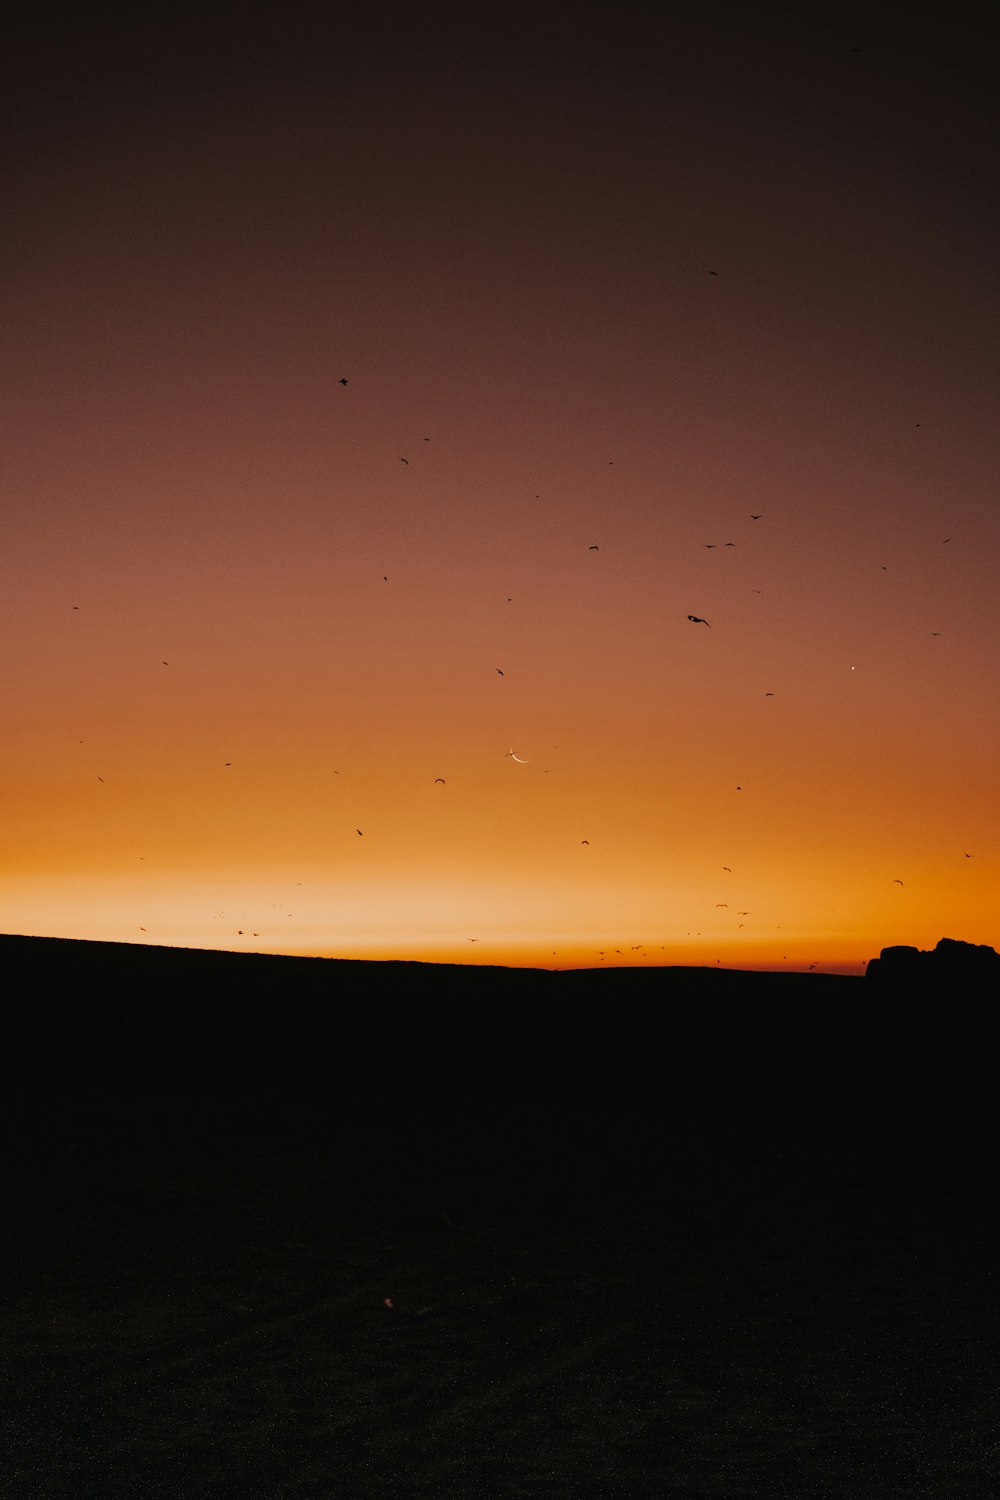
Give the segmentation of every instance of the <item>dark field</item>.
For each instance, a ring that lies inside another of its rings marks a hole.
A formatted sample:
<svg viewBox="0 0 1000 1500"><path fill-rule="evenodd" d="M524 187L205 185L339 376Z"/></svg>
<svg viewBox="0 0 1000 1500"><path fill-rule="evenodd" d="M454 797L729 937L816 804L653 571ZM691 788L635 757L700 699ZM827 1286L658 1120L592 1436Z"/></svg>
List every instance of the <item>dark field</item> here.
<svg viewBox="0 0 1000 1500"><path fill-rule="evenodd" d="M243 959L0 941L13 984L6 1051L3 1497L263 1497L582 1497L870 1497L887 1500L995 1495L1000 1481L998 1424L996 1024L992 1004L949 996L872 998L863 980L672 971L568 975Z"/></svg>

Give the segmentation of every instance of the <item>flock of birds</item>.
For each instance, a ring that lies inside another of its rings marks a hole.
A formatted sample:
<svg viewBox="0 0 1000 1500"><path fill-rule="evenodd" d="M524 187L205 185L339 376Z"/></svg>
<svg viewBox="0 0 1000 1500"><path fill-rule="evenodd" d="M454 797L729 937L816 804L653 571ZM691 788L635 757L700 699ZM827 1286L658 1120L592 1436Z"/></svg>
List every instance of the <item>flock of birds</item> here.
<svg viewBox="0 0 1000 1500"><path fill-rule="evenodd" d="M711 622L703 616L689 611L686 617L691 624L711 629ZM503 757L518 765L528 765L530 760L518 755L512 745ZM706 541L703 545L706 550L718 550L735 549L737 544L731 540L721 544ZM616 948L611 950L595 950L602 962L610 953L625 957L624 950ZM639 952L643 958L649 957L644 944L634 944L628 952L633 953ZM762 512L750 512L749 517L752 523L760 522L764 517ZM729 902L716 902L715 910L729 910ZM443 776L436 776L433 785L447 786L447 782ZM742 918L748 917L753 913L748 909L741 909L735 914ZM600 552L600 543L591 543L587 551ZM502 667L495 666L495 674L502 679L506 677ZM904 888L903 879L896 877L889 883ZM349 383L348 377L341 377L339 383L341 387L347 387ZM590 839L584 838L580 840L580 847L590 847ZM247 929L241 928L236 930L238 936L243 937L249 934ZM163 668L170 668L169 659L160 659ZM731 866L722 866L723 873L732 874ZM399 462L408 466L410 460L402 455ZM821 961L817 960L809 965L810 970L815 969ZM363 829L356 828L357 837L364 838ZM767 691L762 695L766 698L774 697L773 691ZM223 764L227 769L232 767L233 761L227 761ZM260 936L259 930L253 930L251 935L255 938ZM761 589L752 589L754 596L761 595ZM469 943L477 943L479 938L468 938ZM734 788L738 792L743 792L741 783ZM106 778L98 776L97 781L104 784ZM969 859L973 857L971 853L965 853L964 858ZM744 923L740 920L737 929L743 929ZM688 936L701 936L701 934L688 932ZM383 575L383 582L389 582L388 575ZM139 927L140 932L146 934L146 927ZM943 538L945 543L951 542L951 537ZM939 636L941 632L933 630L932 635ZM79 610L80 605L72 605L73 610ZM711 276L717 276L718 272L712 271ZM430 438L425 436L424 441L429 442Z"/></svg>

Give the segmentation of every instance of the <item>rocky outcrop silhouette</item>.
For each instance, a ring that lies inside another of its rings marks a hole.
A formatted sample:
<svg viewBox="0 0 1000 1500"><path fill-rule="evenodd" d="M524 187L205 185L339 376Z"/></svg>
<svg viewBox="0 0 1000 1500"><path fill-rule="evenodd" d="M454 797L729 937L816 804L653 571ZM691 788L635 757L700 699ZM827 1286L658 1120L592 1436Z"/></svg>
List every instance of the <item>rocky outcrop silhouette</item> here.
<svg viewBox="0 0 1000 1500"><path fill-rule="evenodd" d="M957 993L991 993L1000 997L1000 955L991 946L944 938L931 950L920 950L913 946L900 945L883 948L879 958L870 961L866 970L866 978L881 987L925 986L942 987Z"/></svg>

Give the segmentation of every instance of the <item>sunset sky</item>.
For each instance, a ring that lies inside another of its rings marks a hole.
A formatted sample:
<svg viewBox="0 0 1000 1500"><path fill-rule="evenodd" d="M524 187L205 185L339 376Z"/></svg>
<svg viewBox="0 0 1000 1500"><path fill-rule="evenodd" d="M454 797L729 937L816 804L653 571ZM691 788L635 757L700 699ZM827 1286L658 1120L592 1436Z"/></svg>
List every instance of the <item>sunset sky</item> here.
<svg viewBox="0 0 1000 1500"><path fill-rule="evenodd" d="M885 945L954 938L1000 946L1000 326L996 77L979 11L952 5L931 20L875 7L667 5L656 23L625 6L304 7L40 12L3 69L3 694L1 928L7 932L252 951L562 966L658 963L857 971Z"/></svg>

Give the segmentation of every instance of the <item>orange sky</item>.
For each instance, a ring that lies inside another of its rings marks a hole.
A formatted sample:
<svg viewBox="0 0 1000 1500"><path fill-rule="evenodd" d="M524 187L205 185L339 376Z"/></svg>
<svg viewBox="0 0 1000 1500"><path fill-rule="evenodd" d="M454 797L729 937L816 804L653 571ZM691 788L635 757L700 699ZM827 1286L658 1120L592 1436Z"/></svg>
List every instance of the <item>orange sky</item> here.
<svg viewBox="0 0 1000 1500"><path fill-rule="evenodd" d="M888 13L752 19L718 5L646 26L627 9L591 6L571 25L543 7L471 21L443 6L430 22L385 9L351 31L301 10L258 8L238 40L210 18L39 34L18 59L4 166L12 200L4 268L4 671L2 927L9 932L279 952L554 965L642 962L858 970L882 945L958 938L1000 946L998 355L993 91L974 30L941 36Z"/></svg>

